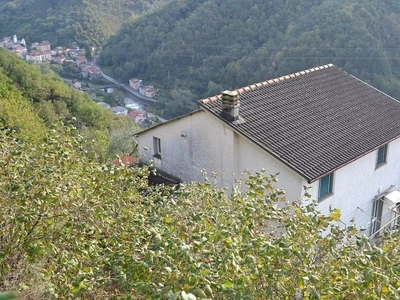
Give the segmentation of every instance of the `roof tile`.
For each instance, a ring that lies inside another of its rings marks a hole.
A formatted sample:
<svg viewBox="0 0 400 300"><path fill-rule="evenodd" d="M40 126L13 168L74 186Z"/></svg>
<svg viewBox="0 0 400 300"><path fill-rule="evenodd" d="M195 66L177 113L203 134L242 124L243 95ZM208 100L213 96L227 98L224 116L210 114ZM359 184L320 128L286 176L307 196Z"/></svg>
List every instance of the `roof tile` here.
<svg viewBox="0 0 400 300"><path fill-rule="evenodd" d="M334 66L329 64L248 86L237 90L240 94L240 116L246 121L239 124L225 120L222 114L221 95L199 101L201 106L229 124L235 129L290 166L311 182L316 180L328 173L347 164L386 143L400 136L400 103L394 99L356 78Z"/></svg>

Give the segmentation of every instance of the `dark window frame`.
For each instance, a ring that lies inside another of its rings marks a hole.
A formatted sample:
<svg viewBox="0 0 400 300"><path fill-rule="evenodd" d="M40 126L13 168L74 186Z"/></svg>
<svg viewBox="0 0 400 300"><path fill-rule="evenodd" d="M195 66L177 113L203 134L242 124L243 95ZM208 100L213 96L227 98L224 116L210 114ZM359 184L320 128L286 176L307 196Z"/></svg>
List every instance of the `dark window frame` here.
<svg viewBox="0 0 400 300"><path fill-rule="evenodd" d="M334 172L330 173L321 178L320 177L319 184L318 195L318 199L321 200L332 194L333 194L333 190Z"/></svg>
<svg viewBox="0 0 400 300"><path fill-rule="evenodd" d="M161 139L157 137L153 136L153 152L154 152L153 156L159 159L161 159Z"/></svg>
<svg viewBox="0 0 400 300"><path fill-rule="evenodd" d="M386 163L387 161L387 152L388 144L386 144L378 148L377 152L376 167L378 167Z"/></svg>

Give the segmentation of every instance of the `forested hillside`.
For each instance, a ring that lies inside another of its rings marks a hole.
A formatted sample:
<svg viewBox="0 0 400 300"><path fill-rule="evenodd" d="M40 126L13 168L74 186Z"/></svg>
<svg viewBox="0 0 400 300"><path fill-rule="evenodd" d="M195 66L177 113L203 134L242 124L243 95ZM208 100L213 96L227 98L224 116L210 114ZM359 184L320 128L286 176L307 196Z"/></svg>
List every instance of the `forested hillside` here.
<svg viewBox="0 0 400 300"><path fill-rule="evenodd" d="M94 102L90 97L69 87L47 66L30 65L5 49L0 48L0 127L8 128L16 131L20 138L31 140L43 138L45 130L59 122L73 125L78 128L79 133L88 141L85 145L85 150L88 155L103 160L133 151L134 147L132 135L141 129L134 122L126 117L115 116L112 112L103 108Z"/></svg>
<svg viewBox="0 0 400 300"><path fill-rule="evenodd" d="M302 0L280 1L248 0L174 0L160 10L138 19L123 27L120 33L108 42L101 56L101 64L116 76L124 80L135 76L162 88L165 92L161 97L165 101L171 103L164 108L169 117L179 115L193 108L193 101L206 96L219 93L223 90L235 88L327 63L332 63L393 96L400 99L400 64L399 60L400 24L400 2L391 0Z"/></svg>
<svg viewBox="0 0 400 300"><path fill-rule="evenodd" d="M24 37L28 44L37 41L50 40L53 46L69 46L71 42L77 42L82 45L86 44L90 46L101 46L108 38L118 30L123 22L143 13L156 8L166 0L73 0L69 1L49 0L42 0L32 1L20 0L8 1L0 0L0 38L15 34L20 38Z"/></svg>

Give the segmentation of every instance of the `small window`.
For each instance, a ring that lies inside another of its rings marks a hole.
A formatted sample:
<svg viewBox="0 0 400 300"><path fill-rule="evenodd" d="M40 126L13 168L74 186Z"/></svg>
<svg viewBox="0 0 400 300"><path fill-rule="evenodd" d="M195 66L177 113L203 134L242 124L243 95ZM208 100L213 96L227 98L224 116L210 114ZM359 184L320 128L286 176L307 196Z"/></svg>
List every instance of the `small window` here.
<svg viewBox="0 0 400 300"><path fill-rule="evenodd" d="M377 160L376 165L378 166L386 162L387 150L387 145L388 144L384 145L379 148L378 149Z"/></svg>
<svg viewBox="0 0 400 300"><path fill-rule="evenodd" d="M319 199L327 195L332 193L333 181L333 173L331 173L323 177L319 180L319 190L318 197Z"/></svg>
<svg viewBox="0 0 400 300"><path fill-rule="evenodd" d="M153 137L153 145L154 153L154 157L161 159L161 140L159 138L155 137Z"/></svg>

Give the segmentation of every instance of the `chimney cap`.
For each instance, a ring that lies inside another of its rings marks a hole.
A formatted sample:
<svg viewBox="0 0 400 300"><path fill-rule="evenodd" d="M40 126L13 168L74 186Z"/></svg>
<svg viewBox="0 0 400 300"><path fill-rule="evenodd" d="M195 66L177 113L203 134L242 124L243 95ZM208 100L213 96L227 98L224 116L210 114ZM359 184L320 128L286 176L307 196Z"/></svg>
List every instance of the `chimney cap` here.
<svg viewBox="0 0 400 300"><path fill-rule="evenodd" d="M226 95L234 97L235 96L239 95L239 92L235 90L234 91L226 90L221 93L224 95Z"/></svg>
<svg viewBox="0 0 400 300"><path fill-rule="evenodd" d="M227 90L222 92L221 101L222 99L222 110L223 108L222 115L229 121L236 121L239 117L239 105L240 107L239 98L239 93L236 91L231 91Z"/></svg>

